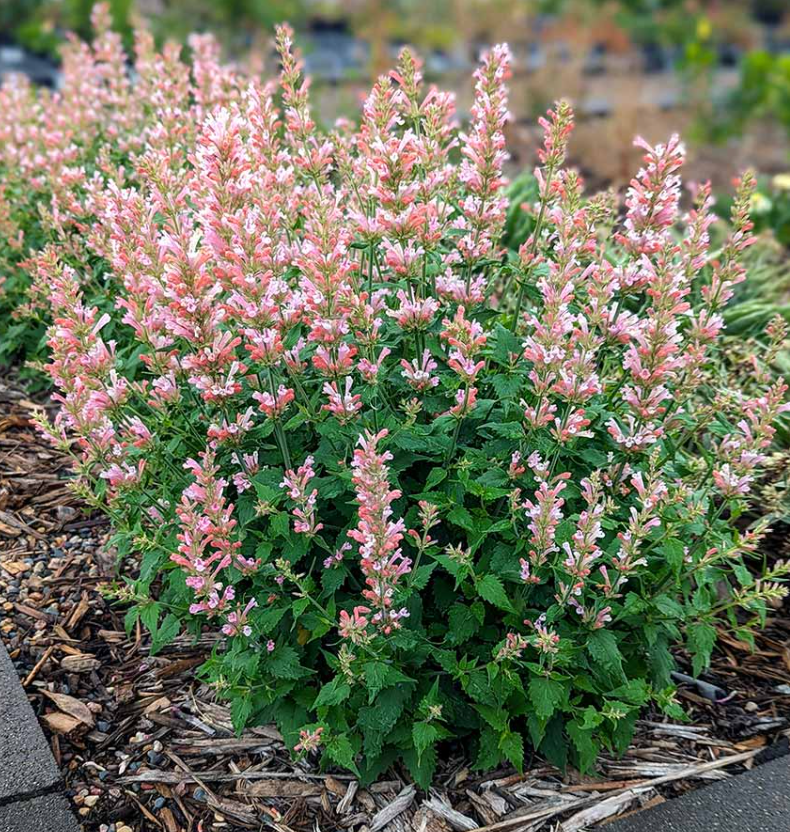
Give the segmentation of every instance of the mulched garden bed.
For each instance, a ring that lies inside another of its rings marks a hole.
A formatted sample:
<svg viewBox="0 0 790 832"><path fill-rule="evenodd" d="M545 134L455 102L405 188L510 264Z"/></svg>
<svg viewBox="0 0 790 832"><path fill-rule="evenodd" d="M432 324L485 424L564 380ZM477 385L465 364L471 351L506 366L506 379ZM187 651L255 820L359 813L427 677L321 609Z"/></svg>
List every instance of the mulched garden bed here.
<svg viewBox="0 0 790 832"><path fill-rule="evenodd" d="M560 771L532 757L522 775L509 768L482 774L471 769L469 756L458 746L442 763L430 794L416 793L404 771L395 769L375 785L362 789L351 776L322 774L308 762L294 764L273 726L254 728L237 737L231 727L228 709L216 702L211 690L195 681L194 670L215 639L181 640L151 658L148 637L139 629L127 638L123 626L124 609L107 602L100 590L117 576L113 554L105 545L109 530L103 518L91 516L67 488L68 462L38 437L29 421L37 406L12 377L0 377L0 632L48 736L74 808L88 832L272 829L288 832L347 830L436 831L481 829L498 832L552 829L574 832L626 812L653 805L707 781L726 777L786 748L790 732L790 607L773 612L753 654L746 645L724 636L704 683L682 683L679 693L692 718L688 725L669 724L658 714L640 721L634 743L622 759L602 757L597 778ZM789 547L777 534L776 547Z"/></svg>

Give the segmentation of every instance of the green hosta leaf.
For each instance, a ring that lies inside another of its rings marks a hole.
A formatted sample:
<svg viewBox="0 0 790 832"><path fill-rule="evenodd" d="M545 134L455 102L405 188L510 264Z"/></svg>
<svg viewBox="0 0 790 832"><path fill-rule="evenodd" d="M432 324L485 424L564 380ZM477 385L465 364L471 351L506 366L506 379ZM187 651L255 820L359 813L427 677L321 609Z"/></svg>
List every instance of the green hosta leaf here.
<svg viewBox="0 0 790 832"><path fill-rule="evenodd" d="M529 697L535 709L536 715L542 719L549 719L563 702L565 697L565 689L562 683L544 676L531 676L529 683Z"/></svg>
<svg viewBox="0 0 790 832"><path fill-rule="evenodd" d="M507 596L507 594L501 581L496 575L488 574L481 579L477 584L477 590L482 598L501 609L512 612L513 608Z"/></svg>
<svg viewBox="0 0 790 832"><path fill-rule="evenodd" d="M711 653L717 637L716 630L712 625L705 622L697 622L689 625L687 629L687 645L692 657L692 673L696 677L709 666Z"/></svg>

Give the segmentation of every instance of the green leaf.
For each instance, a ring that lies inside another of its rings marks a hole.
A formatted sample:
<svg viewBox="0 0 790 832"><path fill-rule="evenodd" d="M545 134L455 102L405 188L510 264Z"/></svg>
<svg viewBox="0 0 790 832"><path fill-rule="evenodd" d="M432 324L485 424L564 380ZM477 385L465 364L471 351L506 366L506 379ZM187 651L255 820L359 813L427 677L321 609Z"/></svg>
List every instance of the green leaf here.
<svg viewBox="0 0 790 832"><path fill-rule="evenodd" d="M499 744L499 748L506 758L519 772L523 771L524 754L523 737L518 733L507 730L500 735Z"/></svg>
<svg viewBox="0 0 790 832"><path fill-rule="evenodd" d="M673 657L669 649L667 641L664 637L659 637L649 649L649 662L651 678L654 685L658 688L664 688L671 684L671 674L676 665Z"/></svg>
<svg viewBox="0 0 790 832"><path fill-rule="evenodd" d="M712 650L717 638L716 630L712 625L705 622L699 622L687 626L687 645L692 657L692 673L696 677L709 666Z"/></svg>
<svg viewBox="0 0 790 832"><path fill-rule="evenodd" d="M173 614L168 614L154 633L150 649L150 654L154 655L164 647L172 643L179 634L181 627L181 623L178 617Z"/></svg>
<svg viewBox="0 0 790 832"><path fill-rule="evenodd" d="M499 733L486 726L484 726L480 734L478 751L474 765L474 769L485 770L489 770L495 768L502 761L502 753L499 748Z"/></svg>
<svg viewBox="0 0 790 832"><path fill-rule="evenodd" d="M265 667L273 677L283 679L300 679L311 672L300 665L298 655L291 645L283 645L277 647L270 657Z"/></svg>
<svg viewBox="0 0 790 832"><path fill-rule="evenodd" d="M424 490L429 491L444 480L448 476L448 472L445 468L437 467L431 470L426 480Z"/></svg>
<svg viewBox="0 0 790 832"><path fill-rule="evenodd" d="M477 584L477 590L483 599L496 606L501 609L512 612L513 608L507 596L507 594L501 581L498 577L492 574L488 574L481 579Z"/></svg>
<svg viewBox="0 0 790 832"><path fill-rule="evenodd" d="M620 651L617 639L613 632L605 629L598 629L591 634L588 643L588 649L596 665L603 669L607 674L614 678L620 679L624 678L622 666L623 657Z"/></svg>
<svg viewBox="0 0 790 832"><path fill-rule="evenodd" d="M468 531L474 530L475 524L470 512L462 506L456 506L448 513L447 517L448 521Z"/></svg>
<svg viewBox="0 0 790 832"><path fill-rule="evenodd" d="M345 733L332 735L325 746L325 753L328 758L342 767L359 775L359 772L355 762L355 753L351 743L348 737Z"/></svg>
<svg viewBox="0 0 790 832"><path fill-rule="evenodd" d="M425 588L429 582L431 574L437 566L437 562L432 562L434 563L422 564L413 574L411 584L412 589L421 590Z"/></svg>
<svg viewBox="0 0 790 832"><path fill-rule="evenodd" d="M562 683L544 676L532 676L529 682L529 697L535 709L536 715L543 720L551 717L565 698L565 689Z"/></svg>
<svg viewBox="0 0 790 832"><path fill-rule="evenodd" d="M573 745L577 752L579 760L579 768L583 773L592 772L600 747L599 743L594 739L592 730L586 729L576 720L567 724L566 729Z"/></svg>
<svg viewBox="0 0 790 832"><path fill-rule="evenodd" d="M415 749L417 753L418 761L420 760L424 752L430 747L435 744L439 737L439 733L435 725L429 722L424 722L415 722L412 729L412 737Z"/></svg>
<svg viewBox="0 0 790 832"><path fill-rule="evenodd" d="M369 702L373 702L378 693L384 688L399 683L413 683L413 680L404 674L397 668L382 661L373 661L365 663L363 670L369 694Z"/></svg>
<svg viewBox="0 0 790 832"><path fill-rule="evenodd" d="M327 707L339 704L347 699L351 693L351 689L349 685L342 676L337 675L330 683L323 685L313 705L315 709L323 707Z"/></svg>
<svg viewBox="0 0 790 832"><path fill-rule="evenodd" d="M248 691L235 697L231 704L231 721L234 729L239 736L241 734L252 712L252 699Z"/></svg>
<svg viewBox="0 0 790 832"><path fill-rule="evenodd" d="M676 575L680 573L684 563L686 554L686 548L683 542L674 538L665 541L661 546L659 550L666 560L671 569Z"/></svg>
<svg viewBox="0 0 790 832"><path fill-rule="evenodd" d="M448 618L449 628L446 638L448 643L456 645L462 644L470 638L479 630L480 624L478 620L471 612L470 608L465 605L456 603L452 606L449 612Z"/></svg>
<svg viewBox="0 0 790 832"><path fill-rule="evenodd" d="M403 759L412 777L419 787L426 790L430 787L433 780L433 776L437 765L437 756L435 747L431 746L425 750L422 755L419 756L416 749L406 749L403 753Z"/></svg>
<svg viewBox="0 0 790 832"><path fill-rule="evenodd" d="M141 622L152 635L156 630L161 607L158 602L148 602L140 609L139 616Z"/></svg>

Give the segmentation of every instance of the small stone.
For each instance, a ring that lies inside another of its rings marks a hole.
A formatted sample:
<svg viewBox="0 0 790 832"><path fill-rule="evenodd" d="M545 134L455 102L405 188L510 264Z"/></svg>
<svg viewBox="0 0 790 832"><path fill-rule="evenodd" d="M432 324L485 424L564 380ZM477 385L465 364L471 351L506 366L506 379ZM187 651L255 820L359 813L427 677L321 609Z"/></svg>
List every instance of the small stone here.
<svg viewBox="0 0 790 832"><path fill-rule="evenodd" d="M153 743L152 747L153 751L157 752L158 753L162 752L163 748L163 746L161 742L157 740Z"/></svg>
<svg viewBox="0 0 790 832"><path fill-rule="evenodd" d="M165 806L166 800L165 798L161 796L155 800L154 805L154 809L157 810L161 809Z"/></svg>
<svg viewBox="0 0 790 832"><path fill-rule="evenodd" d="M193 795L196 800L202 801L206 799L206 794L205 790L201 788L197 788Z"/></svg>
<svg viewBox="0 0 790 832"><path fill-rule="evenodd" d="M99 800L99 795L93 795L93 794L85 797L83 801L85 806L89 807L93 807Z"/></svg>
<svg viewBox="0 0 790 832"><path fill-rule="evenodd" d="M121 824L116 827L116 832L133 832L133 830L128 826L124 824Z"/></svg>
<svg viewBox="0 0 790 832"><path fill-rule="evenodd" d="M102 720L98 720L96 724L97 729L102 732L107 733L110 731L111 727L110 723L106 721Z"/></svg>
<svg viewBox="0 0 790 832"><path fill-rule="evenodd" d="M754 702L749 701L744 705L744 709L748 712L753 713L759 710L759 706Z"/></svg>

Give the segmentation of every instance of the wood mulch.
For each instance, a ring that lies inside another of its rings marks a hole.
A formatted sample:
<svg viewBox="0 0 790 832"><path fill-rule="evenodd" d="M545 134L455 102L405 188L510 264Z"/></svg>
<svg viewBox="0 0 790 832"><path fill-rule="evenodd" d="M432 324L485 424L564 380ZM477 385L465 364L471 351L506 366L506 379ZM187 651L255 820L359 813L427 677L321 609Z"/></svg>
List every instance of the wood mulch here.
<svg viewBox="0 0 790 832"><path fill-rule="evenodd" d="M707 781L730 776L787 747L790 721L790 609L776 610L757 639L757 652L725 635L703 684L681 680L680 695L692 718L688 724L671 724L655 713L639 723L634 743L622 759L603 756L596 778L560 771L534 757L521 775L511 769L477 773L462 746L450 750L429 793L417 792L402 769L392 768L384 779L364 789L349 775L321 773L313 760L293 764L276 728L260 726L235 736L227 710L193 674L210 648L214 639L182 640L152 658L146 634L138 630L127 638L123 626L124 610L107 601L100 590L116 576L116 563L106 546L109 530L103 518L90 515L68 489L68 462L38 437L29 420L37 406L10 377L0 379L0 631L65 777L68 795L87 832L189 831L267 829L291 832L342 830L377 832L472 830L499 832L550 830L574 832L676 795Z"/></svg>

